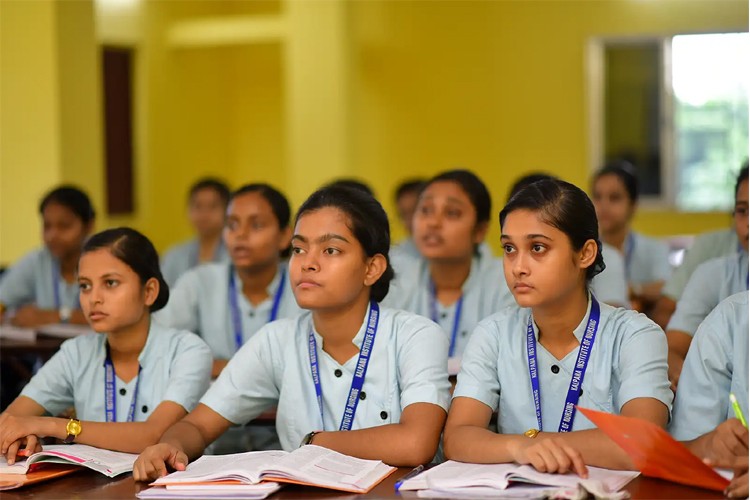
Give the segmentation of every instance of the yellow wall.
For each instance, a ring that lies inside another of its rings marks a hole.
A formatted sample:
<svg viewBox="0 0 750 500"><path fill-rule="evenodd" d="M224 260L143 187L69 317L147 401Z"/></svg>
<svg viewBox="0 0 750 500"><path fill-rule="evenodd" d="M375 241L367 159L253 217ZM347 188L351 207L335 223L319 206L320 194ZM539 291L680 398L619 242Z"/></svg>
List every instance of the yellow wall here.
<svg viewBox="0 0 750 500"><path fill-rule="evenodd" d="M134 46L136 53L135 109L136 211L132 216L99 219L102 224L130 224L148 233L160 250L190 233L184 214L186 188L198 175L217 174L234 184L263 180L287 189L295 206L309 190L336 175L358 176L370 182L393 215L391 192L401 179L461 166L475 170L490 185L497 213L514 178L531 170L548 170L583 186L589 178L585 43L594 36L747 30L748 6L745 0L397 1L292 0L259 2L159 0L109 3L97 0L94 26L90 2L20 2L4 0L0 4L0 120L0 262L10 262L38 243L38 221L33 215L39 195L58 181L77 181L89 189L101 213L104 199L103 188L98 48L92 42ZM178 22L237 15L274 15L282 17L289 31L275 41L187 48L170 46L166 34ZM640 213L636 227L652 234L687 233L727 225L725 214ZM497 249L498 230L495 224L489 237Z"/></svg>

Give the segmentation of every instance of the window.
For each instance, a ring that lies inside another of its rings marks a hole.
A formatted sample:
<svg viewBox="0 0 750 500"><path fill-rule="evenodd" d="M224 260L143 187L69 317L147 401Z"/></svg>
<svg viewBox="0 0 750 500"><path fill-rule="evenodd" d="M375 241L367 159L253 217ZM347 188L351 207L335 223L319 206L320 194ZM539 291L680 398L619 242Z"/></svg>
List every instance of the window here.
<svg viewBox="0 0 750 500"><path fill-rule="evenodd" d="M684 211L728 210L733 204L734 176L748 156L748 95L750 88L750 33L682 35L667 38L599 39L592 42L590 56L592 169L599 168L604 162L616 158L627 159L636 167L646 204L677 208Z"/></svg>

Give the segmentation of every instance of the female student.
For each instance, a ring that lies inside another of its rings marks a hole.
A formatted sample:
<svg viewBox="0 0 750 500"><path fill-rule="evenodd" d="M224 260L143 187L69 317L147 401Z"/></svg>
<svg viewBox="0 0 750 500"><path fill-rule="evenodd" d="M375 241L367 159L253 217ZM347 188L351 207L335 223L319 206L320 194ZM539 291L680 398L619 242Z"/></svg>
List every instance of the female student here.
<svg viewBox="0 0 750 500"><path fill-rule="evenodd" d="M171 286L175 284L178 278L188 270L202 263L213 262L224 262L228 260L228 255L222 239L222 231L224 227L224 220L230 195L229 189L225 183L215 179L207 178L197 182L190 188L188 203L188 213L191 224L197 233L197 237L174 247L167 251L163 257L161 265L166 282Z"/></svg>
<svg viewBox="0 0 750 500"><path fill-rule="evenodd" d="M488 230L491 201L487 188L477 176L467 170L455 170L440 174L427 182L420 196L413 220L413 240L422 257L408 266L401 262L397 263L394 286L386 301L387 305L413 312L428 318L439 324L449 337L449 357L457 357L462 354L471 332L480 320L513 303L512 298L504 281L500 260L479 251Z"/></svg>
<svg viewBox="0 0 750 500"><path fill-rule="evenodd" d="M667 244L631 230L631 222L637 208L638 196L638 181L631 165L625 162L607 164L595 174L592 184L593 200L603 241L618 249L624 257L630 300L636 309L649 312L660 296L663 285L670 275L669 248Z"/></svg>
<svg viewBox="0 0 750 500"><path fill-rule="evenodd" d="M702 322L689 349L676 395L670 431L675 438L681 441L695 454L701 458L710 460L716 466L728 466L740 470L725 493L730 497L746 498L748 494L747 460L748 454L748 429L737 419L729 394L734 394L743 417L748 418L748 292L744 291L723 300Z"/></svg>
<svg viewBox="0 0 750 500"><path fill-rule="evenodd" d="M95 334L77 337L63 343L60 349L40 370L17 398L0 417L0 451L10 463L14 462L18 448L23 444L29 451L37 447L39 437L50 437L117 451L140 453L146 446L156 443L164 431L193 408L208 386L211 360L210 351L204 342L191 333L164 328L151 321L151 313L163 307L169 298L169 290L161 275L157 253L149 240L133 229L119 227L96 234L85 244L78 268L81 307ZM74 405L76 420L42 416L46 413L55 415Z"/></svg>
<svg viewBox="0 0 750 500"><path fill-rule="evenodd" d="M165 433L161 443L144 451L135 463L134 478L141 481L165 475L167 467L181 469L233 423L245 423L273 404L278 404L276 426L285 451L310 443L353 456L380 460L393 465L412 466L430 461L436 452L447 409L449 384L446 369L448 344L444 334L431 321L409 313L380 307L379 302L386 296L393 273L388 260L390 241L387 216L378 202L364 192L340 187L327 187L316 192L301 206L296 221L289 269L296 300L307 312L294 319L280 320L265 326L241 348L195 410Z"/></svg>
<svg viewBox="0 0 750 500"><path fill-rule="evenodd" d="M500 214L505 276L519 308L509 308L482 321L473 333L465 352L445 432L444 450L448 458L466 462L487 463L516 462L530 465L543 472L564 472L572 470L585 477L585 464L609 468L632 468L629 458L576 409L575 405L646 419L662 426L666 425L672 399L667 377L666 342L662 331L642 314L600 303L589 291L590 279L604 268L594 206L584 192L571 184L557 180L547 180L530 185L514 196ZM493 410L498 412L497 434L487 429Z"/></svg>
<svg viewBox="0 0 750 500"><path fill-rule="evenodd" d="M683 363L691 343L692 337L700 324L713 309L724 299L734 294L748 289L748 205L749 207L748 168L743 168L737 176L734 217L735 228L740 248L733 254L709 260L700 265L691 276L666 329L669 349L669 375L674 389L677 387Z"/></svg>
<svg viewBox="0 0 750 500"><path fill-rule="evenodd" d="M277 190L267 184L252 184L241 187L230 196L223 239L231 257L231 262L202 265L189 271L180 278L172 291L172 299L166 308L157 315L157 320L174 328L184 329L199 334L208 344L214 355L212 376L217 377L228 361L250 337L268 322L297 315L300 311L294 298L282 255L288 251L291 231L289 227L290 209L286 198Z"/></svg>
<svg viewBox="0 0 750 500"><path fill-rule="evenodd" d="M46 194L40 203L39 212L42 217L44 248L28 253L23 259L6 271L0 282L0 319L7 310L16 326L31 327L58 322L86 324L86 319L81 311L78 301L78 285L75 279L75 272L82 249L94 226L95 211L88 197L83 191L71 186L61 186Z"/></svg>

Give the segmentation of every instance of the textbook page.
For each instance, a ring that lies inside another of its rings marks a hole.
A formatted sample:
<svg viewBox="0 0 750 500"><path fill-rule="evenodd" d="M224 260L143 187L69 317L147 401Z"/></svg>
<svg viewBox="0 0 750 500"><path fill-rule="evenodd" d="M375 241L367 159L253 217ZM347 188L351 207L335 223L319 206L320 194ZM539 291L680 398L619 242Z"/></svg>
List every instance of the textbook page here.
<svg viewBox="0 0 750 500"><path fill-rule="evenodd" d="M31 328L24 328L6 324L0 325L0 338L6 338L4 339L32 342L36 341L36 331Z"/></svg>
<svg viewBox="0 0 750 500"><path fill-rule="evenodd" d="M349 491L364 492L368 491L396 469L376 460L366 460L344 455L329 449L313 445L307 445L295 450L274 464L269 464L264 473L264 477L273 480L282 480L289 479L308 484Z"/></svg>
<svg viewBox="0 0 750 500"><path fill-rule="evenodd" d="M0 460L0 474L26 474L35 463L57 463L78 465L89 468L110 477L114 477L123 473L132 471L133 465L138 455L101 449L81 444L73 444L71 445L53 445L45 446L42 452L35 453L24 461L8 466L6 460Z"/></svg>
<svg viewBox="0 0 750 500"><path fill-rule="evenodd" d="M163 485L181 483L191 483L224 480L236 480L245 483L254 484L260 482L262 471L289 453L277 450L272 451L261 451L241 453L226 455L205 455L188 465L185 471L177 471L156 480L152 485Z"/></svg>
<svg viewBox="0 0 750 500"><path fill-rule="evenodd" d="M49 324L38 327L37 330L38 334L61 338L71 338L88 334L92 334L95 332L87 325L81 325L61 323Z"/></svg>
<svg viewBox="0 0 750 500"><path fill-rule="evenodd" d="M196 498L231 499L237 498L248 499L264 499L277 491L281 488L280 484L272 482L251 485L245 484L223 486L219 485L204 486L198 485L176 485L168 487L153 487L140 491L136 496L142 500L169 498L187 498L192 499Z"/></svg>

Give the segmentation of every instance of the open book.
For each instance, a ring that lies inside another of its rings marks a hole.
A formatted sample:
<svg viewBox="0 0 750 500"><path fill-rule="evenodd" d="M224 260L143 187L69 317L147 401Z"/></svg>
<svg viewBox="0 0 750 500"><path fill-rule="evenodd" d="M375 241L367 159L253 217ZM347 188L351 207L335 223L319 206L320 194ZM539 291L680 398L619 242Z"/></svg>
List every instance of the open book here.
<svg viewBox="0 0 750 500"><path fill-rule="evenodd" d="M267 481L298 484L321 487L356 493L366 493L397 469L380 461L357 459L319 446L307 445L290 452L278 451L251 452L227 455L213 456L205 455L189 465L185 471L178 471L157 480L151 485L164 487L176 491L190 487L200 486L202 491L210 494L210 487L225 488L232 485L252 485Z"/></svg>
<svg viewBox="0 0 750 500"><path fill-rule="evenodd" d="M589 478L583 479L573 473L563 474L553 474L538 472L532 466L509 463L503 464L474 464L448 461L404 482L400 487L400 491L415 490L434 490L445 492L455 490L470 493L472 488L476 488L477 492L495 490L496 496L501 491L516 485L533 486L536 491L540 487L577 489L581 485L592 493L599 492L605 495L618 491L639 474L638 472L609 470L588 466Z"/></svg>
<svg viewBox="0 0 750 500"><path fill-rule="evenodd" d="M22 475L35 470L36 464L46 464L51 463L77 465L89 468L110 477L114 477L120 474L132 471L134 462L139 455L106 450L80 444L64 445L46 445L42 451L34 454L25 460L20 461L8 466L6 459L0 459L0 475L9 474L15 474Z"/></svg>

